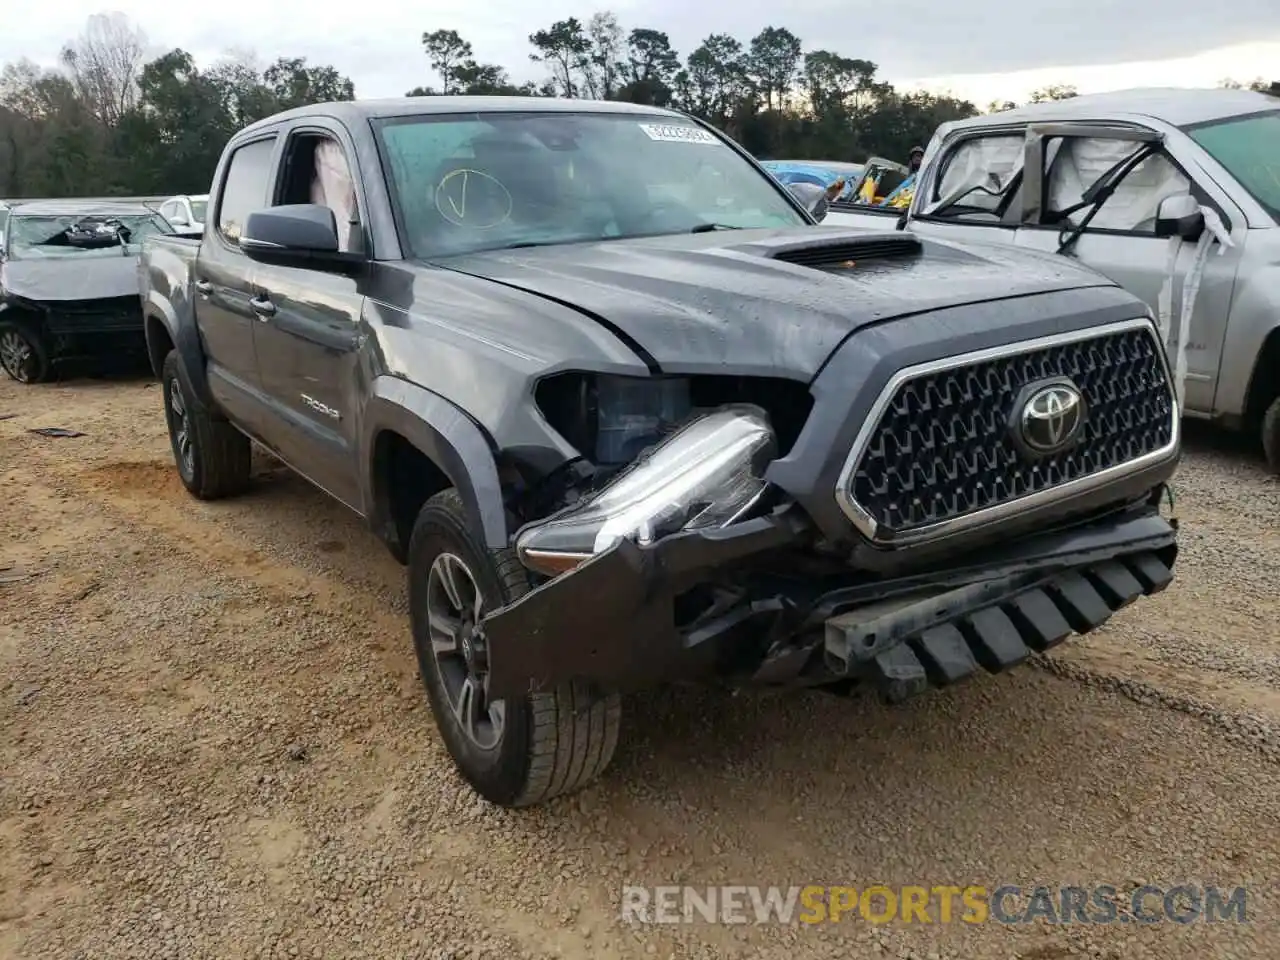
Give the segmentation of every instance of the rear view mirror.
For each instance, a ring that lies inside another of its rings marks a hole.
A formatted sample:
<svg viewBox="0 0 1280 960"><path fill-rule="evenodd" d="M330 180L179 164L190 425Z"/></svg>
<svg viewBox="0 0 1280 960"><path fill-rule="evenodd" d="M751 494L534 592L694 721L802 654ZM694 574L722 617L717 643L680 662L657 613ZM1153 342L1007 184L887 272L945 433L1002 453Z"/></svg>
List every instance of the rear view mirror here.
<svg viewBox="0 0 1280 960"><path fill-rule="evenodd" d="M817 221L821 222L828 213L827 189L816 184L801 182L787 183L787 188L792 194Z"/></svg>
<svg viewBox="0 0 1280 960"><path fill-rule="evenodd" d="M1178 237L1191 242L1198 240L1204 228L1204 217L1195 198L1188 193L1163 199L1158 208L1156 220L1156 237Z"/></svg>

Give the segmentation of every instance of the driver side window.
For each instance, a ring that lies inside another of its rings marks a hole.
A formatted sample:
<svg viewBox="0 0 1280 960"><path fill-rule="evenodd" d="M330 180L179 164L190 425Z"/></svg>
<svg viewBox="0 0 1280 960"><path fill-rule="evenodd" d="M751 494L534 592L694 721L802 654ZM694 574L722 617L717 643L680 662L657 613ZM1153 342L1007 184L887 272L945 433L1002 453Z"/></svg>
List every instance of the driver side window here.
<svg viewBox="0 0 1280 960"><path fill-rule="evenodd" d="M1132 141L1101 138L1067 137L1046 142L1047 194L1043 218L1046 223L1077 224L1089 213L1089 207L1065 214L1082 201L1083 195L1092 184L1114 167L1143 148L1143 144ZM1158 207L1165 198L1190 193L1191 182L1165 153L1157 152L1141 160L1119 183L1110 197L1098 208L1085 229L1154 235Z"/></svg>
<svg viewBox="0 0 1280 960"><path fill-rule="evenodd" d="M933 205L953 201L937 214L948 219L979 223L1002 223L1002 213L1008 205L1012 191L1017 189L1015 181L1021 172L1025 153L1025 135L1021 131L966 139L954 147L944 161L930 198Z"/></svg>
<svg viewBox="0 0 1280 960"><path fill-rule="evenodd" d="M286 148L278 204L317 204L333 210L338 231L340 252L360 250L363 236L352 171L343 148L335 139L317 132L304 131L291 137Z"/></svg>

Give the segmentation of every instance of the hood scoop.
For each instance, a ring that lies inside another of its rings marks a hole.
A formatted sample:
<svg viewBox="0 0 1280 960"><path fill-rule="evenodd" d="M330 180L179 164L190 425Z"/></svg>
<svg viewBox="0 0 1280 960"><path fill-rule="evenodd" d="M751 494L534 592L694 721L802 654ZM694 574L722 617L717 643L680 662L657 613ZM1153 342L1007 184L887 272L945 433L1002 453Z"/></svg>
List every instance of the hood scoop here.
<svg viewBox="0 0 1280 960"><path fill-rule="evenodd" d="M900 233L881 233L853 239L843 238L834 241L825 239L804 242L773 250L767 256L772 259L815 269L848 268L870 261L897 260L921 255L923 248L918 238Z"/></svg>

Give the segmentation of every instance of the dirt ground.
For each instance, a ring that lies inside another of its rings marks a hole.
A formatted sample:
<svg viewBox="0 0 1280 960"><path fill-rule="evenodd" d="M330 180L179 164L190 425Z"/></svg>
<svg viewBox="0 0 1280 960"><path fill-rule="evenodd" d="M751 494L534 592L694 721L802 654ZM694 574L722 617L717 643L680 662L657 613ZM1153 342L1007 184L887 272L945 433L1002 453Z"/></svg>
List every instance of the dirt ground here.
<svg viewBox="0 0 1280 960"><path fill-rule="evenodd" d="M408 639L403 571L353 516L283 469L263 461L256 490L238 501L202 505L185 495L171 463L156 384L128 378L25 388L0 380L0 442L0 958L641 957L1189 958L1280 957L1280 520L1280 488L1247 450L1194 441L1175 488L1184 532L1175 585L1041 663L893 708L823 695L774 697L671 690L627 701L620 752L603 781L583 794L518 814L478 804L453 772L425 709ZM622 884L972 884L1170 886L1180 882L1248 887L1248 923L966 924L711 925L635 926L617 919ZM82 438L44 438L28 429L73 427Z"/></svg>

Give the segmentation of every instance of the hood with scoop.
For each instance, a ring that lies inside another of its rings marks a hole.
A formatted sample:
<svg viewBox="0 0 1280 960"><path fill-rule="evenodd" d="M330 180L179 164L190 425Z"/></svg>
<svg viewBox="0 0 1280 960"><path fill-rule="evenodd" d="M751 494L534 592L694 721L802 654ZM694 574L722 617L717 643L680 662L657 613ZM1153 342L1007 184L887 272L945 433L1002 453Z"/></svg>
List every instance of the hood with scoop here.
<svg viewBox="0 0 1280 960"><path fill-rule="evenodd" d="M435 265L509 286L570 306L625 334L646 351L665 373L721 373L727 365L743 375L814 375L838 344L857 329L893 318L965 304L1092 286L1115 286L1111 281L1066 259L993 246L935 241L899 232L816 227L800 231L742 230L481 252L437 260Z"/></svg>

